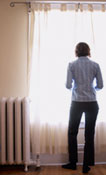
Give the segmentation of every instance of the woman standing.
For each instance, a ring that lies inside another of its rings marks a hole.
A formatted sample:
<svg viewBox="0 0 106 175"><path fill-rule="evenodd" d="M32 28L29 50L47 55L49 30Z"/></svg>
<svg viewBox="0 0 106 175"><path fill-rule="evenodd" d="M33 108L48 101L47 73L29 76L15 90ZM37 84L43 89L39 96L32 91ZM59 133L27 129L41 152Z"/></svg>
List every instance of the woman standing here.
<svg viewBox="0 0 106 175"><path fill-rule="evenodd" d="M63 168L76 170L76 164L78 160L77 149L77 136L80 122L83 111L85 114L85 143L84 150L83 167L82 171L83 173L87 173L90 169L89 165L90 166L93 166L95 161L94 160L94 139L95 127L98 111L98 104L96 98L96 90L102 89L103 87L103 83L101 71L98 63L94 62L89 59L90 55L90 49L87 43L82 42L77 44L75 51L75 53L78 58L77 60L72 62L73 63L69 63L67 73L67 79L66 86L68 89L72 89L72 101L70 111L70 115L68 131L68 143L69 159L69 163L67 164L62 166ZM96 85L95 87L93 83L96 78Z"/></svg>

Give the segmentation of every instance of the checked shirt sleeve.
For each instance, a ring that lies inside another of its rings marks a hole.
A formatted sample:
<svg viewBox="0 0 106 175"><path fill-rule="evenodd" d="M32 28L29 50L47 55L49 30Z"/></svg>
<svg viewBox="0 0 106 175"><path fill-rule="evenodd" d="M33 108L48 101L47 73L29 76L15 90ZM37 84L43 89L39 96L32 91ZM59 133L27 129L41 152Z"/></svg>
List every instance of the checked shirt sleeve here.
<svg viewBox="0 0 106 175"><path fill-rule="evenodd" d="M67 71L67 75L66 86L67 89L71 89L72 87L73 78L72 69L71 63L69 63Z"/></svg>
<svg viewBox="0 0 106 175"><path fill-rule="evenodd" d="M103 88L103 80L101 70L99 65L98 64L96 75L96 85L95 89L98 90Z"/></svg>

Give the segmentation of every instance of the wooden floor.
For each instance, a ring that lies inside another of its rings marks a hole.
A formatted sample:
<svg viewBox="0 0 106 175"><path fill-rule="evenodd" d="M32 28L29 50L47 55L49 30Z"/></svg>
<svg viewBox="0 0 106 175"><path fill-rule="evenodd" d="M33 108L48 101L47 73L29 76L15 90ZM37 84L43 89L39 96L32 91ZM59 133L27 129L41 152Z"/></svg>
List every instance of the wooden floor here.
<svg viewBox="0 0 106 175"><path fill-rule="evenodd" d="M82 166L79 166L78 165L77 170L66 170L62 168L60 167L62 166L41 166L41 168L40 169L36 169L34 166L30 166L28 172L24 172L24 167L22 166L0 166L0 175L83 175L82 170ZM92 167L90 172L86 175L106 175L106 165L97 165L93 167Z"/></svg>

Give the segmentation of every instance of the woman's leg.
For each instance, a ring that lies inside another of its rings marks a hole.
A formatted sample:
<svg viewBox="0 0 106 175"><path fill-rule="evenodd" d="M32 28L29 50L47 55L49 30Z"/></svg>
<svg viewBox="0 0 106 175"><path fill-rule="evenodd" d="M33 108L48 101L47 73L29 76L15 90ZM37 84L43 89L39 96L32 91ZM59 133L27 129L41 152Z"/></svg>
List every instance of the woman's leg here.
<svg viewBox="0 0 106 175"><path fill-rule="evenodd" d="M79 102L72 102L72 104L70 110L70 117L69 121L68 134L68 145L69 157L69 161L72 163L76 163L78 161L77 148L77 138L78 130L81 118L83 112L81 108L81 103Z"/></svg>
<svg viewBox="0 0 106 175"><path fill-rule="evenodd" d="M92 103L88 103L87 109L85 113L85 139L84 154L83 167L89 166L92 165L90 166L94 165L94 141L95 127L98 111L98 106L97 102L90 102Z"/></svg>
<svg viewBox="0 0 106 175"><path fill-rule="evenodd" d="M78 160L77 151L77 138L78 130L82 114L83 113L81 109L82 103L78 102L72 102L70 110L70 116L69 120L68 133L68 145L69 159L69 163L62 166L62 167L67 169L71 169L75 170L76 168L76 164Z"/></svg>

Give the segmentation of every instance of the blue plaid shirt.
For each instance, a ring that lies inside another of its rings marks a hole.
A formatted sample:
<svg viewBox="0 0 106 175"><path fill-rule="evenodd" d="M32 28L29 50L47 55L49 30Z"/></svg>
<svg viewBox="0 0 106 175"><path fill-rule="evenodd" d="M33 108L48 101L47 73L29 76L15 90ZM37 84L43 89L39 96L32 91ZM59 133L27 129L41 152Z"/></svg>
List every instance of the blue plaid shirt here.
<svg viewBox="0 0 106 175"><path fill-rule="evenodd" d="M85 102L96 101L96 90L102 89L103 87L103 81L101 71L99 66L100 65L95 62L91 61L88 57L82 56L75 61L74 61L68 65L67 75L66 88L71 89L72 89L72 101Z"/></svg>

